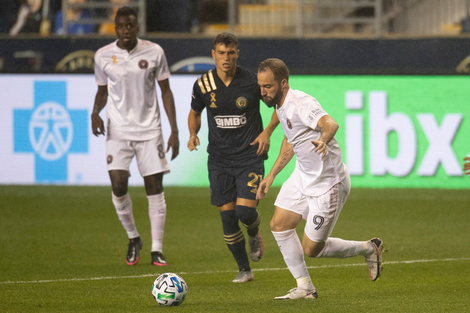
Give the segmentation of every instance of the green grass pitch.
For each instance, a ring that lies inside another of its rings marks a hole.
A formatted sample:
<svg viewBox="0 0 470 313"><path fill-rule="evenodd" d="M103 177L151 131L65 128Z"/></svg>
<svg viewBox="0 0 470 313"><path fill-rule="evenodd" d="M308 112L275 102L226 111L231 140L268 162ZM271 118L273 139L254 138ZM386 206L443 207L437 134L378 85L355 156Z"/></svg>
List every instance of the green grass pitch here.
<svg viewBox="0 0 470 313"><path fill-rule="evenodd" d="M127 237L118 220L111 202L110 187L20 186L0 186L0 312L163 312L169 310L183 312L468 312L470 307L470 194L468 190L353 189L333 232L333 236L354 240L367 240L374 236L382 237L386 246L383 275L376 283L369 280L367 267L362 257L343 259L306 259L310 274L319 294L317 300L274 301L273 297L285 294L296 283L287 269L269 228L277 188L273 188L259 206L262 220L261 229L265 244L265 253L260 262L252 264L256 280L245 284L230 283L236 274L236 265L223 240L221 223L217 209L209 204L209 189L167 187L165 191L168 209L164 243L164 253L169 263L167 267L150 266L150 230L146 198L143 187L130 187L136 222L144 244L139 265L127 266L124 260L127 249ZM189 287L187 298L181 306L172 308L159 307L150 295L152 282L162 272L176 272L185 279ZM300 234L304 225L299 225Z"/></svg>

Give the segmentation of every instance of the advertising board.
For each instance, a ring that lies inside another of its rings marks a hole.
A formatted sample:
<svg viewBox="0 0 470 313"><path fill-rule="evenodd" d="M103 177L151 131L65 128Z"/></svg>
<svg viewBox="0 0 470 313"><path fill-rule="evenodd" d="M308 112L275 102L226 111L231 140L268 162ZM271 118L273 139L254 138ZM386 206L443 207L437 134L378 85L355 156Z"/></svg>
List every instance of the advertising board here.
<svg viewBox="0 0 470 313"><path fill-rule="evenodd" d="M470 133L470 77L464 76L301 76L295 75L290 78L290 88L301 90L314 96L324 108L340 125L336 137L343 152L343 160L349 168L353 187L392 188L469 188L470 178L462 175L463 158L470 152L468 137ZM57 184L80 185L109 185L109 178L106 170L105 137L96 137L91 134L90 116L97 87L92 74L61 75L11 75L0 75L1 112L0 123L2 131L0 157L0 184ZM166 186L208 186L207 169L207 131L205 113L199 135L202 144L197 151L189 152L185 146L189 137L187 129L187 117L189 112L192 86L198 75L173 75L169 81L175 97L180 139L180 155L170 163L171 172L163 178ZM271 138L271 148L266 165L266 172L270 169L277 156L283 136L279 126ZM134 161L131 166L130 185L142 185L142 180ZM295 165L293 160L276 179L275 185L280 186L289 175ZM170 135L167 118L161 105L162 124L165 140ZM263 120L266 125L269 121L272 111L261 102ZM101 114L105 117L105 109Z"/></svg>

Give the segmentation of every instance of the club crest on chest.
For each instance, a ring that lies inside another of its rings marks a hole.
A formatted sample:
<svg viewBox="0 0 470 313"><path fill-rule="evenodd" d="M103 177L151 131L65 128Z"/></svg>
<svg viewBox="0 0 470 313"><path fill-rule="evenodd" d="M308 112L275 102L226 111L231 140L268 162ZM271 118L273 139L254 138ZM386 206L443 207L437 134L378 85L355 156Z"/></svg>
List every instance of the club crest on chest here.
<svg viewBox="0 0 470 313"><path fill-rule="evenodd" d="M286 122L289 129L292 129L292 124L290 120L288 119L287 118Z"/></svg>
<svg viewBox="0 0 470 313"><path fill-rule="evenodd" d="M239 109L243 109L246 108L247 104L247 99L244 97L238 97L236 101L236 104Z"/></svg>
<svg viewBox="0 0 470 313"><path fill-rule="evenodd" d="M142 69L147 69L149 64L147 60L143 59L144 60L140 60L138 64L139 68Z"/></svg>

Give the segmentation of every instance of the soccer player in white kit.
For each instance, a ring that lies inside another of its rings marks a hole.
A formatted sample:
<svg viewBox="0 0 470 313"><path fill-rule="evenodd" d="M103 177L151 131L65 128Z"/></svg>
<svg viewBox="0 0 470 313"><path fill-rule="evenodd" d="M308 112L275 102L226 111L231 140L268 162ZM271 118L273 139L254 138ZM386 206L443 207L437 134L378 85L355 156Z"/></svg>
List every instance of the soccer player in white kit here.
<svg viewBox="0 0 470 313"><path fill-rule="evenodd" d="M95 55L95 77L98 87L91 118L93 135L105 134L105 124L98 114L108 102L106 143L107 165L112 187L112 200L119 218L129 238L128 250L125 261L129 266L139 263L142 242L134 221L132 201L128 192L129 165L135 155L140 174L143 178L148 201L152 241L151 252L152 264L160 266L168 265L163 253L162 245L166 215L166 204L162 184L163 174L169 172L169 166L164 153L172 149L172 160L179 154L178 129L173 94L169 85L170 72L163 49L157 44L137 38L139 29L137 13L133 8L121 7L117 12L115 20L116 41L99 49ZM161 90L163 103L171 128L171 132L165 152L159 108L157 100L155 79L157 80Z"/></svg>
<svg viewBox="0 0 470 313"><path fill-rule="evenodd" d="M284 62L278 59L268 59L260 63L258 71L258 82L264 102L270 107L274 106L285 135L279 155L268 175L260 183L257 194L257 199L263 198L268 191L276 176L296 154L296 166L288 180L284 182L275 202L275 211L270 224L272 232L277 242L288 268L297 281L297 287L290 290L286 295L274 298L278 300L307 298L311 299L319 297L311 279L304 258L304 253L311 257L347 258L360 255L364 256L369 268L371 281L376 281L382 270L382 254L384 245L381 239L375 238L368 241L351 241L329 237L350 192L350 178L346 167L342 162L341 150L334 136L339 126L322 108L316 99L309 95L300 91L290 89L288 82L289 71ZM297 236L295 228L303 217L306 221L302 243Z"/></svg>

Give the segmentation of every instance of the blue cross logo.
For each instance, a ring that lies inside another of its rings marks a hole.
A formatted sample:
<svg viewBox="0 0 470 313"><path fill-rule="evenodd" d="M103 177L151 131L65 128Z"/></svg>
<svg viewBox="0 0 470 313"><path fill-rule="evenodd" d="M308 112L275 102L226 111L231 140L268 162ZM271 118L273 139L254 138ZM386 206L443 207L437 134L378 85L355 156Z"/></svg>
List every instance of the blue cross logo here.
<svg viewBox="0 0 470 313"><path fill-rule="evenodd" d="M67 169L68 153L88 153L88 125L87 110L67 110L66 81L34 81L34 106L33 110L25 109L14 110L14 153L35 153L35 183L68 183Z"/></svg>

